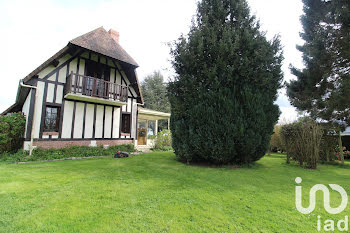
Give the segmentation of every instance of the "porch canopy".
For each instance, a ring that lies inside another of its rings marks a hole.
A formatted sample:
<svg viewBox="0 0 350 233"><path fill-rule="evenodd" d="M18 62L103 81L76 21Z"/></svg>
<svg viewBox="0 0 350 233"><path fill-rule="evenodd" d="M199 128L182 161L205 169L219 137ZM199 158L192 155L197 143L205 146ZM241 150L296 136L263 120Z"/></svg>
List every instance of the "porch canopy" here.
<svg viewBox="0 0 350 233"><path fill-rule="evenodd" d="M139 119L150 120L155 120L170 119L170 113L166 113L157 111L144 108L141 108L141 106L138 110L138 115Z"/></svg>
<svg viewBox="0 0 350 233"><path fill-rule="evenodd" d="M158 120L168 120L168 130L169 128L170 116L171 114L148 109L140 107L139 107L138 111L137 138L137 146L141 146L152 147L153 141L153 136L157 135L158 129Z"/></svg>

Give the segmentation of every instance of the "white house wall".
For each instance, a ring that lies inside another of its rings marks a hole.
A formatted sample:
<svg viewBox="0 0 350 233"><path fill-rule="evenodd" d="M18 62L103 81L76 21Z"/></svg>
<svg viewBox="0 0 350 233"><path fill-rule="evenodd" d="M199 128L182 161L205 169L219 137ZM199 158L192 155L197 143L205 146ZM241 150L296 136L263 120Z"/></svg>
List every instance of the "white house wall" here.
<svg viewBox="0 0 350 233"><path fill-rule="evenodd" d="M75 57L68 54L58 60L59 62L57 66L50 65L38 74L35 104L35 117L32 128L34 132L34 139L98 139L123 139L127 138L131 139L136 137L137 108L136 93L130 85L130 90L127 104L121 107L90 103L64 99L64 87L67 75L72 72L84 75L86 60L90 59L110 66L110 81L114 83L125 85L129 85L130 83L125 74L121 69L121 67L117 62L105 57L92 53L85 52ZM56 106L61 108L60 125L60 129L57 135L47 135L43 132L45 112L45 106ZM122 112L131 113L131 136L121 136L120 129L120 124L121 116ZM29 94L24 104L22 111L28 115L30 103L30 98L31 94Z"/></svg>
<svg viewBox="0 0 350 233"><path fill-rule="evenodd" d="M40 128L42 112L43 101L43 97L44 93L45 83L41 81L38 81L37 86L36 93L35 106L34 115L35 117L33 121L33 129L32 129L34 132L34 138L39 138L40 134Z"/></svg>
<svg viewBox="0 0 350 233"><path fill-rule="evenodd" d="M137 126L137 102L134 98L132 104L132 106L133 111L132 112L132 121L131 136L132 138L136 138Z"/></svg>
<svg viewBox="0 0 350 233"><path fill-rule="evenodd" d="M30 90L29 94L27 95L29 96L27 96L22 108L22 112L25 116L26 118L25 133L24 135L28 134L27 133L28 118L29 114L30 106L31 96L32 90Z"/></svg>

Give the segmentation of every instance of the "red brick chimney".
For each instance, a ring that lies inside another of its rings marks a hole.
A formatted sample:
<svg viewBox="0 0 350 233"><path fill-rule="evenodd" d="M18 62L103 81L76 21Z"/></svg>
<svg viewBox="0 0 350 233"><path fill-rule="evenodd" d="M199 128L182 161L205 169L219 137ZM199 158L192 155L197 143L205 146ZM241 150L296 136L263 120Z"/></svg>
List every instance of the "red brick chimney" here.
<svg viewBox="0 0 350 233"><path fill-rule="evenodd" d="M111 28L108 32L117 44L119 44L119 32L112 29Z"/></svg>

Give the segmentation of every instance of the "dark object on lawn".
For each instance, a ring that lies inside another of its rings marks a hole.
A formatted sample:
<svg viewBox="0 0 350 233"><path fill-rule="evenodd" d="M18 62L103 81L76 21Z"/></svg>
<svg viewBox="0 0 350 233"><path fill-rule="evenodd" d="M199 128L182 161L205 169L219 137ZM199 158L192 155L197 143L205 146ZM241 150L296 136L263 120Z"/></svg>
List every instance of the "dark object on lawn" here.
<svg viewBox="0 0 350 233"><path fill-rule="evenodd" d="M129 153L125 152L117 152L114 156L114 158L124 158L129 157Z"/></svg>

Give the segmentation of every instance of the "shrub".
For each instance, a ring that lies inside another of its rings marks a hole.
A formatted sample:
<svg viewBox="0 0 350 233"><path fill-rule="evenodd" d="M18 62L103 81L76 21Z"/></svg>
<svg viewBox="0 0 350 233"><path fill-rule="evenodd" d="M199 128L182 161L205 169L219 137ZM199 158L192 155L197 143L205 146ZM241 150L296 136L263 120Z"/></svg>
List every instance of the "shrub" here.
<svg viewBox="0 0 350 233"><path fill-rule="evenodd" d="M323 133L322 129L320 125L310 120L311 119L304 118L297 122L285 125L282 126L281 134L287 150L287 163L289 163L290 158L296 161L298 161L300 166L305 166L309 168L315 169L319 160L320 145Z"/></svg>
<svg viewBox="0 0 350 233"><path fill-rule="evenodd" d="M169 151L167 150L172 150L171 141L171 132L168 130L163 130L159 132L158 132L154 139L154 149L158 150Z"/></svg>
<svg viewBox="0 0 350 233"><path fill-rule="evenodd" d="M0 116L0 152L4 153L5 152L15 152L22 147L23 143L23 140L25 129L26 118L20 113L13 113L13 114L6 116Z"/></svg>
<svg viewBox="0 0 350 233"><path fill-rule="evenodd" d="M11 153L9 152L5 152L0 154L0 161L11 162L16 162L23 161L29 156L29 152L27 151L22 150L24 149L20 149L16 152Z"/></svg>
<svg viewBox="0 0 350 233"><path fill-rule="evenodd" d="M333 130L329 130L326 128L324 128L323 131L323 135L320 147L320 160L329 162L334 160L337 159L336 154L339 148L338 147L338 142L337 133Z"/></svg>
<svg viewBox="0 0 350 233"><path fill-rule="evenodd" d="M120 151L127 152L131 152L135 151L133 144L126 144L124 145L120 145L112 146L105 148L102 146L95 147L81 146L75 146L58 149L46 149L36 148L33 152L30 158L28 152L20 150L16 153L5 153L0 156L0 160L5 161L11 162L28 161L32 161L49 160L66 158L75 157L79 157L102 156L113 156L116 152Z"/></svg>
<svg viewBox="0 0 350 233"><path fill-rule="evenodd" d="M350 159L350 151L344 151L344 158L346 159Z"/></svg>
<svg viewBox="0 0 350 233"><path fill-rule="evenodd" d="M274 128L274 132L272 136L271 135L270 146L270 151L274 152L278 152L278 151L282 152L285 151L284 144L282 143L281 132L280 134L281 128L281 126L279 125L275 125Z"/></svg>

